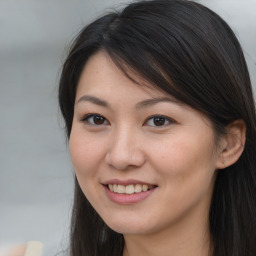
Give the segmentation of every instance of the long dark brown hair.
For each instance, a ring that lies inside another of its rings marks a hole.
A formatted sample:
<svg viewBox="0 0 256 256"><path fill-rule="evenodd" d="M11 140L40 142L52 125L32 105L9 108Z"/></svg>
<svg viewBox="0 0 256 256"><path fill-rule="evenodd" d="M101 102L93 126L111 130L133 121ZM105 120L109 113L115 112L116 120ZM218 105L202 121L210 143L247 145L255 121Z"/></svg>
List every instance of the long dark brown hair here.
<svg viewBox="0 0 256 256"><path fill-rule="evenodd" d="M138 75L159 89L198 110L210 119L215 129L217 134L223 134L227 124L237 119L243 119L246 125L246 143L243 153L237 162L231 166L218 172L209 213L209 228L212 240L213 251L212 256L256 256L256 122L255 107L249 74L241 47L231 28L215 13L202 5L192 1L180 0L154 0L152 1L140 1L132 3L122 10L106 14L84 28L74 41L63 67L59 88L59 103L66 125L66 130L68 139L71 132L76 89L81 72L89 57L99 50L104 50L112 59L117 66L131 79L136 80L136 76L130 76L131 72ZM70 252L71 256L121 256L123 251L124 243L123 235L115 232L106 225L87 200L75 179L75 190L72 221L71 226L71 241Z"/></svg>

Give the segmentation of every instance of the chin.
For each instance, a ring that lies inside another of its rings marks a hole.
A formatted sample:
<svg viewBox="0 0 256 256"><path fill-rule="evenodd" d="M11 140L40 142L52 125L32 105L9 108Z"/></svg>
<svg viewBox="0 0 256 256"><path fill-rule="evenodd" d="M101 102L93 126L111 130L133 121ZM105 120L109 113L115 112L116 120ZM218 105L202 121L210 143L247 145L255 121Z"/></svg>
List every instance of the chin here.
<svg viewBox="0 0 256 256"><path fill-rule="evenodd" d="M149 233L149 230L143 229L137 228L139 227L132 225L126 226L116 225L112 225L114 226L109 226L111 229L118 233L125 235L141 235Z"/></svg>
<svg viewBox="0 0 256 256"><path fill-rule="evenodd" d="M136 220L127 219L124 217L119 220L116 219L114 220L105 221L106 224L113 230L118 233L130 235L140 235L150 233L152 232L154 228L152 226L149 226L150 221L140 220ZM151 223L152 225L152 220Z"/></svg>

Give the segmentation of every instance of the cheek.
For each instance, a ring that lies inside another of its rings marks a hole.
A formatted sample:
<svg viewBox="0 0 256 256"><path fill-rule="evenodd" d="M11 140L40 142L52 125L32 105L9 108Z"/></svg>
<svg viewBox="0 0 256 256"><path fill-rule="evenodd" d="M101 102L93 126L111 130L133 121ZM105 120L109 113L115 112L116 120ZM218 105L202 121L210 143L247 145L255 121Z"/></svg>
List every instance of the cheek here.
<svg viewBox="0 0 256 256"><path fill-rule="evenodd" d="M79 176L84 175L82 176L92 175L95 168L99 162L99 159L102 155L102 148L98 144L96 139L89 135L85 136L85 134L74 128L71 133L69 142L69 146L71 158L75 171L79 179Z"/></svg>
<svg viewBox="0 0 256 256"><path fill-rule="evenodd" d="M96 189L95 184L96 182L98 185L98 174L96 170L99 169L100 161L101 156L102 158L102 148L98 144L98 140L97 140L88 134L85 135L83 131L81 132L75 129L71 133L69 143L70 153L73 166L78 182L84 194L90 202L96 208L95 202L98 200L95 200Z"/></svg>
<svg viewBox="0 0 256 256"><path fill-rule="evenodd" d="M172 215L175 219L183 216L191 209L200 205L204 204L204 209L207 209L209 201L211 197L213 187L215 179L214 156L212 150L213 145L211 140L205 140L202 144L193 140L176 138L172 143L166 143L159 147L154 159L155 166L154 167L157 171L159 175L159 182L163 190L162 197L163 202L162 207L160 210L164 212L167 204L176 209L171 213L165 213L169 216ZM158 159L162 159L159 162Z"/></svg>
<svg viewBox="0 0 256 256"><path fill-rule="evenodd" d="M210 165L214 162L215 156L213 148L214 144L213 140L211 136L199 136L197 137L190 134L186 136L184 134L181 136L177 136L169 142L164 143L159 151L161 154L161 158L164 160L166 164L175 165L180 168L184 167L186 170L190 170L189 166L191 167L196 166L204 168Z"/></svg>
<svg viewBox="0 0 256 256"><path fill-rule="evenodd" d="M213 150L214 146L214 142L211 136L201 136L201 138L193 136L185 136L184 135L173 138L160 144L154 154L150 153L155 158L151 160L154 162L155 168L162 176L167 186L176 191L182 190L187 191L194 189L198 186L203 186L207 187L211 182L215 169L215 155Z"/></svg>

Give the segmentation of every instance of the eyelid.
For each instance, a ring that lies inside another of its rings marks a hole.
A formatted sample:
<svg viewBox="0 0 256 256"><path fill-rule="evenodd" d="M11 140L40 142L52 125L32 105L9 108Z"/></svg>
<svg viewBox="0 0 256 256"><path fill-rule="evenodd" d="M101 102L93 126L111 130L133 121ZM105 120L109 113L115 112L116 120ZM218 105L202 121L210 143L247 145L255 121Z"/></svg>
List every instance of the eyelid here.
<svg viewBox="0 0 256 256"><path fill-rule="evenodd" d="M85 123L89 125L95 126L99 126L106 125L106 121L108 125L109 124L111 123L102 115L98 113L89 113L80 118L80 121ZM165 119L168 123L167 124L156 126L158 125L149 125L147 126L162 128L160 127L165 127L173 123L175 123L177 122L173 119L167 116L159 114L155 114L148 117L143 124L144 125L146 125L151 119L156 118L161 118ZM88 119L96 116L103 117L104 121L102 124L94 124L88 121Z"/></svg>
<svg viewBox="0 0 256 256"><path fill-rule="evenodd" d="M99 125L95 124L92 124L87 120L92 117L99 116L103 118L104 118L104 123L105 123L105 120L109 125L109 121L102 115L97 113L89 113L85 115L81 118L80 117L80 121L85 123L89 125L96 126L100 126L105 125L107 124L98 124Z"/></svg>
<svg viewBox="0 0 256 256"><path fill-rule="evenodd" d="M143 124L143 125L147 125L145 124L150 120L154 118L163 118L169 122L168 124L165 124L161 126L157 126L149 125L149 126L161 128L161 127L165 127L173 123L175 123L177 122L173 119L167 116L159 114L156 114L149 116L145 121Z"/></svg>

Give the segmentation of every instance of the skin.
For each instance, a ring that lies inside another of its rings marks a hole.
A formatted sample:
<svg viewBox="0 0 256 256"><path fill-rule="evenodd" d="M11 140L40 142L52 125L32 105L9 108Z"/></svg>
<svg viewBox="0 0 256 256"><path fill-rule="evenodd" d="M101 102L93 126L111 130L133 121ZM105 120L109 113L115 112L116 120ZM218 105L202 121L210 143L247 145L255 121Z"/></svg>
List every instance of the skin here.
<svg viewBox="0 0 256 256"><path fill-rule="evenodd" d="M25 255L26 247L26 245L25 244L21 244L19 245L13 246L8 252L6 255L2 255L5 256L20 256ZM0 255L1 256L2 256L1 252Z"/></svg>
<svg viewBox="0 0 256 256"><path fill-rule="evenodd" d="M124 234L126 244L123 255L152 255L193 256L208 255L210 242L209 237L208 222L209 208L218 166L222 164L221 155L221 142L216 143L216 136L211 124L202 114L188 106L178 102L170 96L153 88L149 83L147 87L134 84L121 72L104 52L97 52L87 62L81 75L77 90L72 129L70 136L70 153L78 181L84 194L109 227L118 232ZM126 205L122 205L112 202L106 194L103 183L111 179L117 179L121 180L134 179L156 185L155 191L147 198L137 203ZM95 124L93 117L85 118L89 113L96 113L104 117L101 124ZM168 117L157 127L152 115ZM161 101L145 105L146 100L168 97L169 101ZM102 101L96 101L88 96L92 96ZM102 105L103 100L108 106Z"/></svg>

